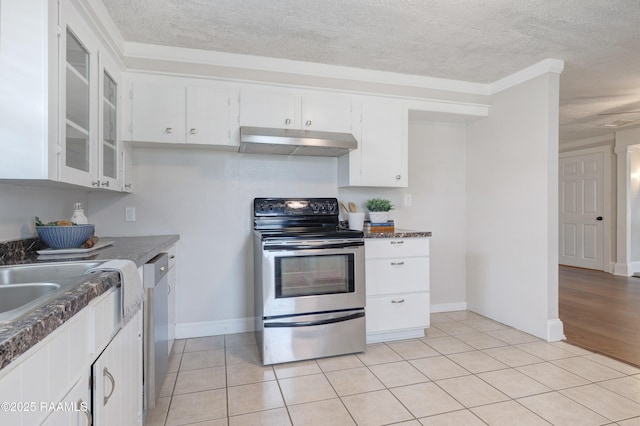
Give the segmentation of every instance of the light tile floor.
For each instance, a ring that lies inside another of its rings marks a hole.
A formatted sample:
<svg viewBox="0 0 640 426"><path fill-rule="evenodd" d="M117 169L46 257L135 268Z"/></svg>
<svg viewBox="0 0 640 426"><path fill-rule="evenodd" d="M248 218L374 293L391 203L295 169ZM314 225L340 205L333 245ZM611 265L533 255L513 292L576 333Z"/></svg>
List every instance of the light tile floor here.
<svg viewBox="0 0 640 426"><path fill-rule="evenodd" d="M470 312L462 311L431 315L432 324L424 338L369 345L363 353L270 366L261 365L253 333L247 333L199 338L176 341L168 374L156 408L148 413L145 425L179 425L194 424L202 426L281 425L385 425L389 424L442 426L449 425L547 425L570 426L609 425L640 426L640 369L562 342L549 343Z"/></svg>

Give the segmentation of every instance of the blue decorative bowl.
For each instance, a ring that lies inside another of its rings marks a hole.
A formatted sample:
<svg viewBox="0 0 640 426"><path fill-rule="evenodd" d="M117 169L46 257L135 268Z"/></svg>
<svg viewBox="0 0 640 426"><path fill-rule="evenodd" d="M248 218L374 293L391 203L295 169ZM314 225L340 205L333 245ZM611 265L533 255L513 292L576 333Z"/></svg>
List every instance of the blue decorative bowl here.
<svg viewBox="0 0 640 426"><path fill-rule="evenodd" d="M57 249L78 248L91 237L92 237L95 231L95 225L91 224L83 224L85 225L62 226L36 226L36 230L41 240L49 247L53 249Z"/></svg>

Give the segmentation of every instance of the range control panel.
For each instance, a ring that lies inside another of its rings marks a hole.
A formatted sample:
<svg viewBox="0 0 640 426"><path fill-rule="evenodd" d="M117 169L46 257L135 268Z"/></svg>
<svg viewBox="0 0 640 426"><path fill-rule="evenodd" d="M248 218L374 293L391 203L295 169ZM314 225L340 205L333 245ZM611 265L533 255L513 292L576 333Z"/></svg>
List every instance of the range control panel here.
<svg viewBox="0 0 640 426"><path fill-rule="evenodd" d="M338 215L338 202L336 198L318 198L296 199L268 198L256 198L254 201L254 216L304 216L327 215Z"/></svg>

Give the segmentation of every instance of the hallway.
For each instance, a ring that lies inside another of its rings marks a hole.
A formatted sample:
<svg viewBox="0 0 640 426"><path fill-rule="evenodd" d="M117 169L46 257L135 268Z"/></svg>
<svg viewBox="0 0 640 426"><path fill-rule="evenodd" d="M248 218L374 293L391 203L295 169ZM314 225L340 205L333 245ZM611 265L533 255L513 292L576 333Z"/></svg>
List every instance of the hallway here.
<svg viewBox="0 0 640 426"><path fill-rule="evenodd" d="M568 342L577 346L612 357L640 367L640 278L616 276L605 272L564 266L559 266L559 315L564 325L564 333Z"/></svg>

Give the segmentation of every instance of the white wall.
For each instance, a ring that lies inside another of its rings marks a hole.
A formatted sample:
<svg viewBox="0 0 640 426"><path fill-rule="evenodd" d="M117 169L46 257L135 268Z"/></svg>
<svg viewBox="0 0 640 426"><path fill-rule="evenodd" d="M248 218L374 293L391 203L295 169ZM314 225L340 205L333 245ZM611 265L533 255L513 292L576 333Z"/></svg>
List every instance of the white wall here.
<svg viewBox="0 0 640 426"><path fill-rule="evenodd" d="M29 238L35 237L35 215L45 222L50 221L71 218L74 203L79 202L87 208L88 200L88 191L79 189L62 189L50 186L46 187L0 183L0 242ZM87 216L91 219L91 212L87 210Z"/></svg>
<svg viewBox="0 0 640 426"><path fill-rule="evenodd" d="M370 198L381 197L390 199L395 206L389 217L394 220L397 228L433 232L430 242L431 257L430 262L431 305L432 312L459 310L466 309L466 290L465 257L466 234L465 215L465 142L466 128L465 124L425 122L409 122L409 187L400 189L378 188L339 188L339 199L355 202L360 209L364 210L365 201ZM412 206L404 206L404 194L411 194Z"/></svg>
<svg viewBox="0 0 640 426"><path fill-rule="evenodd" d="M332 197L337 196L337 163L335 158L325 158L254 155L192 149L134 149L135 179L135 193L127 195L90 194L91 214L97 225L96 232L104 236L116 236L162 234L179 234L178 255L178 280L176 312L179 338L194 335L209 335L241 331L253 326L253 297L252 202L255 197L287 197L291 196ZM136 222L124 222L124 206L136 206Z"/></svg>
<svg viewBox="0 0 640 426"><path fill-rule="evenodd" d="M635 265L632 272L637 272L640 261L640 145L634 147L630 154L630 169L631 173L629 186L630 192L630 245L631 263Z"/></svg>
<svg viewBox="0 0 640 426"><path fill-rule="evenodd" d="M557 237L558 193L558 98L559 74L549 73L496 94L489 117L470 124L467 136L467 284L469 308L479 313L542 338L555 341L563 337L562 325L558 318L558 241Z"/></svg>

